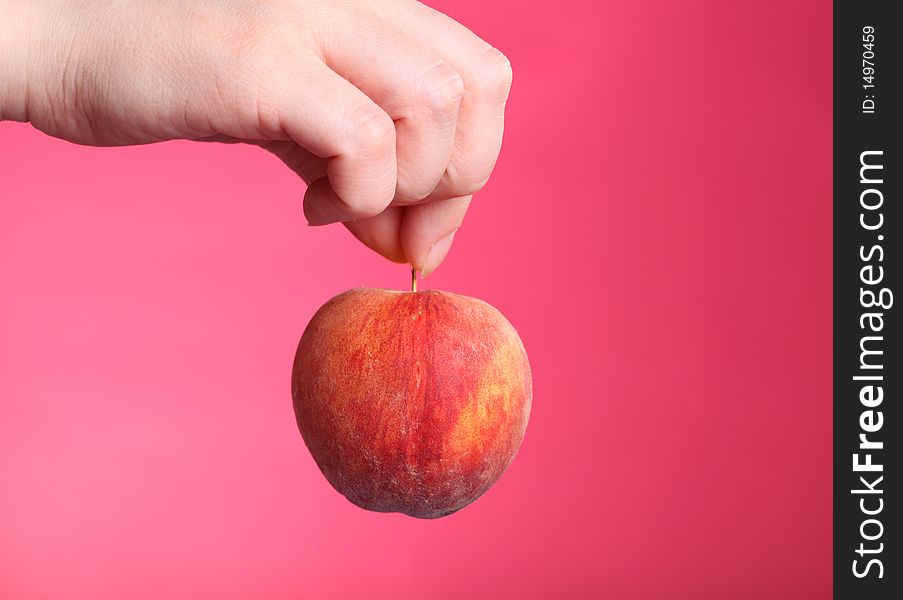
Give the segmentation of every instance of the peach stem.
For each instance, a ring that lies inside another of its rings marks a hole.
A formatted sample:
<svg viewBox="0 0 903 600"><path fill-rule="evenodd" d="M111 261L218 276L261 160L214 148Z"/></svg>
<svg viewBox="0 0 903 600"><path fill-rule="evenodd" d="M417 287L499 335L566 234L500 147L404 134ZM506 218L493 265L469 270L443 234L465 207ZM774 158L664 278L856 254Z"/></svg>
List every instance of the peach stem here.
<svg viewBox="0 0 903 600"><path fill-rule="evenodd" d="M417 280L416 271L412 265L411 270L411 291L413 292L417 292Z"/></svg>

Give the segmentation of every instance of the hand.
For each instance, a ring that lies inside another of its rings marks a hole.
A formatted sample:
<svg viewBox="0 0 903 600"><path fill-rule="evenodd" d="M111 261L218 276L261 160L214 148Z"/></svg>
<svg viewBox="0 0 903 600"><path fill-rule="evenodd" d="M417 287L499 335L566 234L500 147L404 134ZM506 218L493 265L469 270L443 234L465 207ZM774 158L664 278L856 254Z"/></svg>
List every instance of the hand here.
<svg viewBox="0 0 903 600"><path fill-rule="evenodd" d="M413 0L227 0L90 1L0 0L0 118L27 121L52 136L88 145L130 145L177 139L249 142L273 152L308 183L303 210L311 226L342 221L359 240L391 260L410 263L426 276L445 258L473 194L484 185L494 166L502 140L504 108L511 81L511 66L503 54L448 17Z"/></svg>

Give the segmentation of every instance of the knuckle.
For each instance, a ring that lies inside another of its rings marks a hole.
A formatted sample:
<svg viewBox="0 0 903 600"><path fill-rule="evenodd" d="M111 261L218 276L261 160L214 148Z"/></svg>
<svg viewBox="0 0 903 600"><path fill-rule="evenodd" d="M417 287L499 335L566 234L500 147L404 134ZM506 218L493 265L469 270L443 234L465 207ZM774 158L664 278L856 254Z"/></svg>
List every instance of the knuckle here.
<svg viewBox="0 0 903 600"><path fill-rule="evenodd" d="M354 144L358 151L367 156L379 156L394 152L395 144L395 126L391 118L384 112L373 107L358 111L353 127L353 136Z"/></svg>
<svg viewBox="0 0 903 600"><path fill-rule="evenodd" d="M460 182L455 191L460 195L464 196L468 195L472 195L480 191L487 184L489 177L482 177L484 178L474 179L467 181Z"/></svg>
<svg viewBox="0 0 903 600"><path fill-rule="evenodd" d="M445 62L438 64L427 71L423 77L421 88L421 101L435 114L445 115L457 112L464 94L464 81L460 74Z"/></svg>
<svg viewBox="0 0 903 600"><path fill-rule="evenodd" d="M468 187L467 185L464 195L472 195L479 191L483 189L488 182L489 176L487 175L472 181Z"/></svg>
<svg viewBox="0 0 903 600"><path fill-rule="evenodd" d="M513 79L513 71L510 60L500 51L493 47L489 47L484 53L482 59L482 80L485 91L501 101L505 101L507 99Z"/></svg>
<svg viewBox="0 0 903 600"><path fill-rule="evenodd" d="M380 193L357 198L352 202L344 201L348 207L348 212L356 219L373 217L383 212L387 207L391 201L391 194Z"/></svg>
<svg viewBox="0 0 903 600"><path fill-rule="evenodd" d="M438 184L433 180L426 180L422 177L418 178L415 174L407 173L400 170L394 200L401 205L406 205L417 204L426 199L436 186Z"/></svg>
<svg viewBox="0 0 903 600"><path fill-rule="evenodd" d="M481 190L488 182L494 165L494 161L490 164L462 164L452 161L447 168L447 178L451 192L458 196L467 196L472 195Z"/></svg>

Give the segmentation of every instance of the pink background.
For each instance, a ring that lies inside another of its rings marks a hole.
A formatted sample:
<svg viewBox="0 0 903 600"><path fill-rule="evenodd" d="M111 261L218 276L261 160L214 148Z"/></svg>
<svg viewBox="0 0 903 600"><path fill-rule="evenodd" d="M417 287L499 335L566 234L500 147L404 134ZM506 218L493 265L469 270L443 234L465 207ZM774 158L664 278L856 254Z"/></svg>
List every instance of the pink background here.
<svg viewBox="0 0 903 600"><path fill-rule="evenodd" d="M300 333L320 303L352 286L405 287L408 273L368 252L339 226L307 230L301 214L302 184L273 158L256 148L183 143L120 149L88 149L47 138L23 125L0 124L0 598L17 599L219 598L827 598L831 574L831 4L827 2L619 1L546 3L445 0L435 3L507 52L516 70L505 143L495 176L478 197L447 261L424 285L474 295L497 305L518 328L531 356L536 384L533 415L521 453L499 483L476 504L444 520L424 521L358 510L330 488L308 454L294 424L289 391L290 364Z"/></svg>

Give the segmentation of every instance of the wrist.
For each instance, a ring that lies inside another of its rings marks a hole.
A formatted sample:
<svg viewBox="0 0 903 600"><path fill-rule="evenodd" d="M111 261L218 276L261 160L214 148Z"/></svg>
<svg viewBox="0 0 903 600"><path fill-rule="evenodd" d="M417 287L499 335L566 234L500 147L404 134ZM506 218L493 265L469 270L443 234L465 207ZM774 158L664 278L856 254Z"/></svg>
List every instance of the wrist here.
<svg viewBox="0 0 903 600"><path fill-rule="evenodd" d="M34 18L35 9L40 2L33 0L0 0L0 120L28 121L28 94L31 45L33 40L41 29L40 24Z"/></svg>

